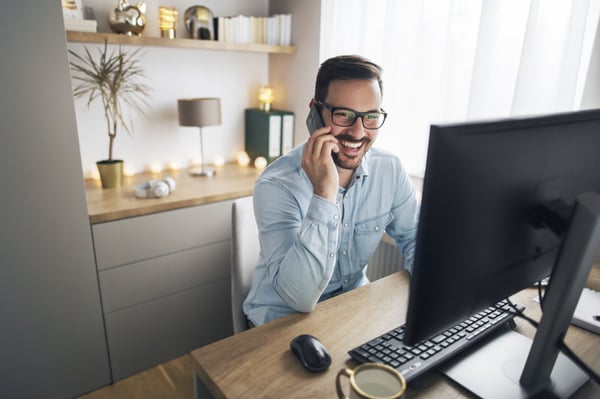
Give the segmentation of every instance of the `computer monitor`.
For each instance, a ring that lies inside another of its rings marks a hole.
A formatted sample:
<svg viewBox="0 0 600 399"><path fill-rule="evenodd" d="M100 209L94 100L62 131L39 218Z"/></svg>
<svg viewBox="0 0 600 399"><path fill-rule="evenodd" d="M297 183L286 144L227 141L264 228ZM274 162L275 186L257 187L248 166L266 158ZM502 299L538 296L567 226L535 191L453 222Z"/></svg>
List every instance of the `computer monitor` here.
<svg viewBox="0 0 600 399"><path fill-rule="evenodd" d="M545 303L544 318L548 312L548 321L542 323L535 339L545 341L533 345L531 365L524 369L518 388L530 393L558 382L549 382L549 375L558 353L553 340L565 332L594 259L597 254L600 181L600 109L549 115L431 126L417 239L407 312L405 342L411 344L430 337L547 276L552 275L546 297L554 295L553 303ZM579 209L581 222L573 222L574 209ZM539 362L551 364L539 367ZM558 273L559 263L564 270ZM566 245L569 235L571 244Z"/></svg>

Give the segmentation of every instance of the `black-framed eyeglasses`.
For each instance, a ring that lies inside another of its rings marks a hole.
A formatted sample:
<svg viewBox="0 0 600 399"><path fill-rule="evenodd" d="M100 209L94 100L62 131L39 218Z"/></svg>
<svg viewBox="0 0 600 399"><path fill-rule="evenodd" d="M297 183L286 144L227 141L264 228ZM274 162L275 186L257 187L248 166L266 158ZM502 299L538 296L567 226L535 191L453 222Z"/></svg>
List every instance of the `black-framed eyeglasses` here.
<svg viewBox="0 0 600 399"><path fill-rule="evenodd" d="M342 127L349 127L353 125L358 117L360 117L362 121L362 126L366 129L372 130L379 129L384 123L387 117L387 113L382 109L379 111L372 111L360 112L347 108L339 107L335 107L322 101L316 101L319 105L329 110L332 116L332 122L336 125Z"/></svg>

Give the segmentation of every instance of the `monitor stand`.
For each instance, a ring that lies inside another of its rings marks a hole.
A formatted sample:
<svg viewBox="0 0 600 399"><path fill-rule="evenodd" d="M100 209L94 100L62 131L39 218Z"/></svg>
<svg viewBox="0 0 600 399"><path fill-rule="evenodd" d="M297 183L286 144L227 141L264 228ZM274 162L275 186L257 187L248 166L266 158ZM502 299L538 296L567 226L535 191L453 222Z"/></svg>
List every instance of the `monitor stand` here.
<svg viewBox="0 0 600 399"><path fill-rule="evenodd" d="M453 380L471 392L482 398L499 399L511 398L520 399L531 398L532 394L525 389L519 382L532 343L531 339L511 330L507 330L480 345L476 345L473 349L438 369ZM564 398L569 397L590 378L569 359L561 353L558 356L551 374L550 392L546 391L538 397L553 398Z"/></svg>
<svg viewBox="0 0 600 399"><path fill-rule="evenodd" d="M544 311L533 341L515 332L510 332L493 339L458 362L448 366L443 370L449 377L481 397L490 398L498 398L553 397L539 394L552 391L556 397L568 397L587 381L588 377L570 360L560 353L557 343L565 336L578 301L600 247L600 193L584 193L578 197L551 275L550 283L544 297Z"/></svg>

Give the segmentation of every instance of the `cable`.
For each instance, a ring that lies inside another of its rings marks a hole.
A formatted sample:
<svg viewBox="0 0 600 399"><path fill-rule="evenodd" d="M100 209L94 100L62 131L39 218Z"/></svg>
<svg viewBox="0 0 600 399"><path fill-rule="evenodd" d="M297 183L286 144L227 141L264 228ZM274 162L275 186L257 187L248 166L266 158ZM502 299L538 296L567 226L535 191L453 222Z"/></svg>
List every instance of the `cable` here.
<svg viewBox="0 0 600 399"><path fill-rule="evenodd" d="M537 284L538 296L540 307L543 313L544 294L542 280L541 280L537 282Z"/></svg>
<svg viewBox="0 0 600 399"><path fill-rule="evenodd" d="M509 299L507 299L507 303L511 306L514 312L515 316L521 317L522 318L528 322L535 328L537 329L539 327L539 323L533 319L525 315L521 309Z"/></svg>

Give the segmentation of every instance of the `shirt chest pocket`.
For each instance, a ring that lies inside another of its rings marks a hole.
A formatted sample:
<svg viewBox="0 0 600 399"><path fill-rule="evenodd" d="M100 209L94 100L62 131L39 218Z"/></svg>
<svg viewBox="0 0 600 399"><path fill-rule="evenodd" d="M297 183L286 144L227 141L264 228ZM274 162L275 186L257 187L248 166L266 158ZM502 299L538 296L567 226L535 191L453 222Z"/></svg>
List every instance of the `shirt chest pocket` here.
<svg viewBox="0 0 600 399"><path fill-rule="evenodd" d="M356 223L355 225L353 241L353 246L352 246L354 254L360 263L360 267L366 265L377 247L379 243L387 225L391 222L393 218L390 212L369 220Z"/></svg>

